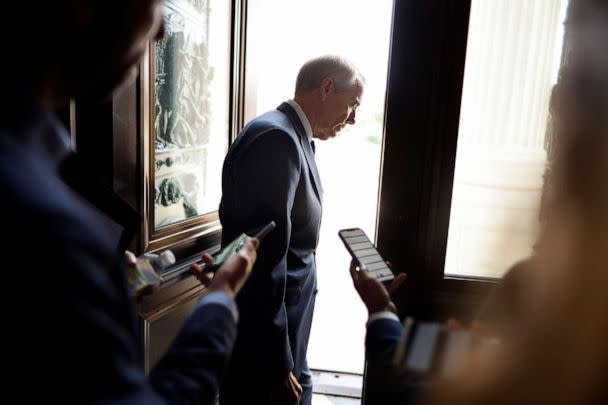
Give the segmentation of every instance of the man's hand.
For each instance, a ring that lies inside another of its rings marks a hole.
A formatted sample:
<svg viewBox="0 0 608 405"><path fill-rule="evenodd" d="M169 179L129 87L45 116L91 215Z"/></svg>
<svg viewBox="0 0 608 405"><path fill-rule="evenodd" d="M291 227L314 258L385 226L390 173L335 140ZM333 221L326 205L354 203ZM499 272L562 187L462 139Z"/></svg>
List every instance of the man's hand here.
<svg viewBox="0 0 608 405"><path fill-rule="evenodd" d="M275 384L272 389L271 396L271 405L298 405L303 391L301 386L298 382L293 372L290 372L285 379L278 384Z"/></svg>
<svg viewBox="0 0 608 405"><path fill-rule="evenodd" d="M213 263L213 259L211 255L205 252L202 256L203 264L193 263L190 268L190 273L194 275L205 287L208 287L213 279L214 273L205 271L205 267L210 265Z"/></svg>
<svg viewBox="0 0 608 405"><path fill-rule="evenodd" d="M257 249L259 245L258 239L252 238L241 247L236 255L233 256L217 270L213 278L210 277L211 273L204 272L204 266L212 263L212 259L210 255L206 254L203 255L204 265L193 264L190 269L191 273L195 275L203 285L207 286L209 292L218 291L224 291L234 298L249 276L257 257Z"/></svg>
<svg viewBox="0 0 608 405"><path fill-rule="evenodd" d="M360 267L352 260L350 267L350 271L353 282L355 288L368 310L369 315L377 312L386 311L391 311L396 313L396 308L389 295L393 293L403 284L406 278L405 273L400 273L392 282L387 289L384 285L374 278L370 276L365 267Z"/></svg>

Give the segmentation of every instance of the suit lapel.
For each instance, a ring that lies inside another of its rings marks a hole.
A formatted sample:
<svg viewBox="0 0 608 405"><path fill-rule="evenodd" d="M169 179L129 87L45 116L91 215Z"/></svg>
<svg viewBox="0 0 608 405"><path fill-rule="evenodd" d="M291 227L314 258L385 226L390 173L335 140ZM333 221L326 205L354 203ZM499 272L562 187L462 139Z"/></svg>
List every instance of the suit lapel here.
<svg viewBox="0 0 608 405"><path fill-rule="evenodd" d="M284 102L277 109L285 114L291 122L299 137L301 146L304 152L305 158L306 158L314 189L319 201L322 201L323 191L320 178L311 146L309 142L304 128L298 115L288 103Z"/></svg>

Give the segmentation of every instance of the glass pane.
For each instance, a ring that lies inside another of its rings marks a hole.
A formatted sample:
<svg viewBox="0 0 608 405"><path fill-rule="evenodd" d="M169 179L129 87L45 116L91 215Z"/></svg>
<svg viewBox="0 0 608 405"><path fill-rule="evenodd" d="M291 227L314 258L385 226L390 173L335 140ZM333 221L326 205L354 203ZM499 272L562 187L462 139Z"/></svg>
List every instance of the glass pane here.
<svg viewBox="0 0 608 405"><path fill-rule="evenodd" d="M547 153L547 135L550 130L549 101L559 66L563 39L563 23L567 0L530 1L526 0L473 0L471 10L451 211L445 269L445 275L488 277L500 277L514 263L530 255L538 232L538 212Z"/></svg>
<svg viewBox="0 0 608 405"><path fill-rule="evenodd" d="M348 269L351 258L337 235L340 228L361 227L373 241L375 236L382 135L393 0L360 1L346 0L249 0L248 5L245 117L247 121L262 113L275 108L282 102L293 97L296 78L299 69L306 60L325 54L337 54L349 58L361 71L368 81L356 117L356 124L343 129L336 138L323 142L317 140L315 158L324 190L323 203L323 215L317 257L318 291L308 351L308 364L313 369L358 373L363 372L366 311L352 286Z"/></svg>
<svg viewBox="0 0 608 405"><path fill-rule="evenodd" d="M229 2L221 0L167 0L166 5L166 34L164 39L156 43L154 72L155 88L154 116L155 142L155 199L154 226L158 228L217 210L221 193L221 167L228 143L228 86L230 38L229 23Z"/></svg>

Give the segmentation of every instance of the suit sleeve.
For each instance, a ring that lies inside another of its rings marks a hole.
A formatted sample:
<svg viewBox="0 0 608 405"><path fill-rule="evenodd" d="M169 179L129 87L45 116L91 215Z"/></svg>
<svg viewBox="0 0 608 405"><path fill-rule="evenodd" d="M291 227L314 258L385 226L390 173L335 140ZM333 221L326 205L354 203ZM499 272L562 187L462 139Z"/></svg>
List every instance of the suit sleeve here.
<svg viewBox="0 0 608 405"><path fill-rule="evenodd" d="M215 398L219 390L220 378L226 368L236 336L236 323L229 308L218 303L213 303L197 307L184 325L166 354L152 370L149 378L152 385L164 398L170 399L172 403L182 403L215 404Z"/></svg>
<svg viewBox="0 0 608 405"><path fill-rule="evenodd" d="M96 237L87 237L80 225L66 219L60 223L66 237L39 235L46 244L40 244L42 254L61 271L54 273L48 272L49 278L39 284L45 288L38 296L46 314L58 314L47 317L52 325L45 326L46 318L41 322L41 330L45 331L45 345L40 345L43 351L38 361L38 372L51 382L54 392L50 395L66 402L130 404L188 403L214 404L218 388L218 379L227 363L236 335L236 323L229 307L214 303L201 307L193 312L166 355L147 379L143 372L133 304L127 293L120 255L109 244L105 250Z"/></svg>
<svg viewBox="0 0 608 405"><path fill-rule="evenodd" d="M427 380L415 375L400 375L396 372L393 362L393 356L400 340L403 328L400 322L392 319L379 319L368 323L366 338L366 362L364 391L365 403L369 405L387 405L415 403L417 397L425 391L429 384Z"/></svg>
<svg viewBox="0 0 608 405"><path fill-rule="evenodd" d="M6 311L6 323L10 330L3 334L5 346L16 355L5 357L4 367L11 372L11 383L5 385L5 396L10 396L12 392L35 403L52 401L59 403L132 404L189 403L215 404L214 397L217 391L217 376L227 360L235 334L235 322L229 310L217 304L203 307L194 313L171 349L166 361L154 378L148 379L143 371L139 329L134 305L128 294L122 255L118 248L116 228L54 175L55 168L37 155L36 142L26 154L19 148L7 147L7 137L0 137L0 174L1 189L11 197L1 201L3 212L10 213L12 220L6 229L11 238L6 238L4 264L4 286L24 292L24 299Z"/></svg>
<svg viewBox="0 0 608 405"><path fill-rule="evenodd" d="M240 366L265 364L271 380L285 377L294 366L287 328L287 315L284 301L287 271L287 253L292 230L291 213L300 177L301 165L299 150L293 138L284 132L273 130L257 136L253 142L244 146L231 160L227 173L231 186L229 191L232 198L223 200L223 222L236 224L230 233L230 226L225 228L232 237L275 220L277 226L262 242L258 251L258 257L251 276L237 298L240 313L239 342L235 355L241 362Z"/></svg>

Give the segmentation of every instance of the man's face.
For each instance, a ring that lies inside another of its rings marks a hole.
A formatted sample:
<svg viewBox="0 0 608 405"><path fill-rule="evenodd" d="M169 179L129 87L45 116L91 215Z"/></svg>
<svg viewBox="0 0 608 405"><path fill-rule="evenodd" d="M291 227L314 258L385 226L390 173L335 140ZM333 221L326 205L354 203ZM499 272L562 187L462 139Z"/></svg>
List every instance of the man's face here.
<svg viewBox="0 0 608 405"><path fill-rule="evenodd" d="M89 23L90 28L87 32L93 32L98 34L91 37L84 35L79 42L81 51L71 59L72 65L67 71L72 73L76 81L72 81L73 93L90 97L103 97L109 95L115 88L128 79L135 76L138 64L145 53L150 40L158 39L162 37L164 31L163 10L163 0L130 0L112 14L114 7L108 6L101 10L98 17L93 17ZM70 76L65 79L70 81Z"/></svg>
<svg viewBox="0 0 608 405"><path fill-rule="evenodd" d="M346 91L336 92L332 82L332 85L327 92L320 115L319 125L314 131L314 137L322 140L326 140L335 137L340 130L344 128L347 124L355 124L355 118L356 110L360 103L363 91L361 87L357 85Z"/></svg>

